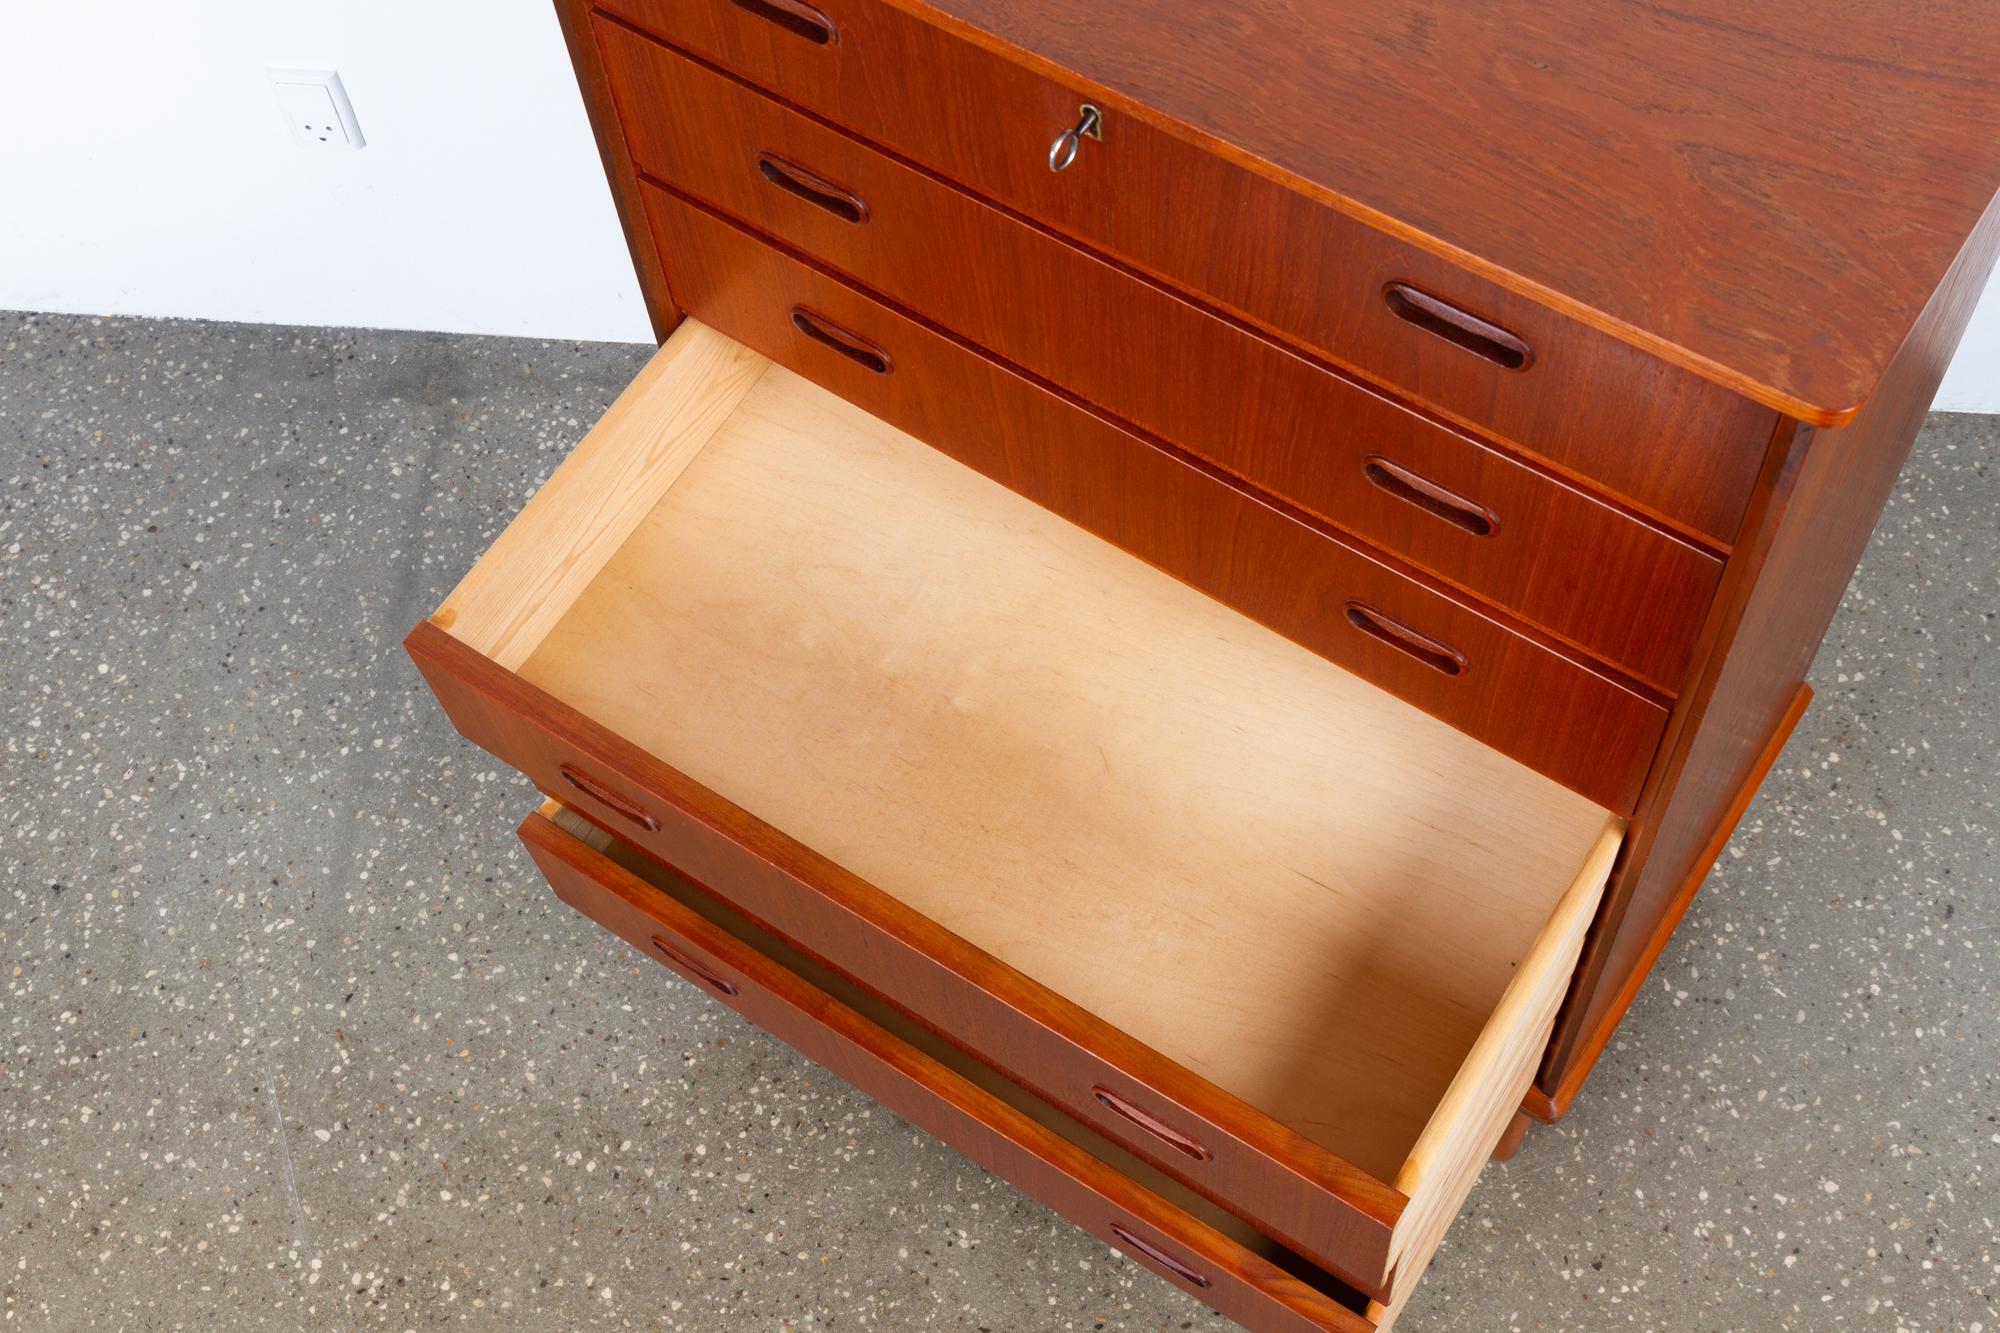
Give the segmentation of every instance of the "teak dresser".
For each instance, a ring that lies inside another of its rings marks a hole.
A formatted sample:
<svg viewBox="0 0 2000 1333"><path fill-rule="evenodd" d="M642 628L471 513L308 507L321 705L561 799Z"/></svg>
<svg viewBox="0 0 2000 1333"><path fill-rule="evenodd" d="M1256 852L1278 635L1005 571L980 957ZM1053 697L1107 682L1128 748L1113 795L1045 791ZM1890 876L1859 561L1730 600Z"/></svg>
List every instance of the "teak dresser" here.
<svg viewBox="0 0 2000 1333"><path fill-rule="evenodd" d="M1567 1109L1810 697L1804 676L2000 247L2000 27L1987 0L1476 4L1420 0L559 0L558 9L662 349L407 646L459 731L531 777L550 799L519 834L564 901L1093 1234L1253 1330L1381 1330L1396 1317L1484 1163Z"/></svg>

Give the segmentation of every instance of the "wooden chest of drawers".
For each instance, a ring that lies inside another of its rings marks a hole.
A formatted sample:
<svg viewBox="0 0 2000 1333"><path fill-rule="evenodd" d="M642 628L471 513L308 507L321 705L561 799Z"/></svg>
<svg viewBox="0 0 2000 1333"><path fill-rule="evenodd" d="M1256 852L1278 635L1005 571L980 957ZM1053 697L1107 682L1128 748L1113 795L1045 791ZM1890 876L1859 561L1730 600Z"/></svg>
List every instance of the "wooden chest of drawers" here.
<svg viewBox="0 0 2000 1333"><path fill-rule="evenodd" d="M1405 3L1366 12L1077 0L561 0L558 7L663 349L407 646L457 727L553 797L520 834L562 899L990 1169L1253 1330L1384 1328L1394 1320L1485 1161L1567 1108L1810 696L1803 676L2000 245L2000 38L1969 4L1913 15L1859 3L1834 35L1795 41L1796 15L1731 19L1575 0L1530 15Z"/></svg>

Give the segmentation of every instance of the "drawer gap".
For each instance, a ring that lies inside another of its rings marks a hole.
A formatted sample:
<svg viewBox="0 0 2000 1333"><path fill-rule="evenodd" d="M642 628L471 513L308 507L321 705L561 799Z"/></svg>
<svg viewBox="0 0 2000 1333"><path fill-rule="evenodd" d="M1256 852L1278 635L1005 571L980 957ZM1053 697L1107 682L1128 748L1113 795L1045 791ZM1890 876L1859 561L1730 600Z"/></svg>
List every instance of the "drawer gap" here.
<svg viewBox="0 0 2000 1333"><path fill-rule="evenodd" d="M821 963L736 910L708 890L558 802L550 801L540 811L561 829L609 858L663 895L683 905L910 1046L918 1050L1277 1267L1359 1314L1369 1308L1369 1298L1302 1256L1181 1184L981 1061L935 1034L845 975Z"/></svg>
<svg viewBox="0 0 2000 1333"><path fill-rule="evenodd" d="M672 200L711 223L737 232L844 290L881 307L970 354L1003 366L1006 373L1033 385L1070 406L1172 458L1182 466L1248 496L1257 503L1330 540L1363 550L1415 581L1481 600L1482 610L1509 630L1580 666L1664 714L1676 695L1665 683L1671 676L1649 677L1621 664L1614 655L1504 606L1486 604L1479 588L1446 570L1433 569L1406 553L1381 549L1358 526L1304 506L1141 426L910 308L700 196L641 172L640 179L650 192ZM1494 536L1500 529L1498 516L1463 498L1439 489L1417 506L1472 536ZM1643 515L1629 512L1625 516L1640 521L1690 554L1702 552L1701 544L1657 526ZM1359 473L1372 486L1413 504L1412 494L1375 478L1379 457ZM841 354L816 331L800 327L799 332ZM1455 502L1470 507L1447 515L1443 505ZM1616 509L1616 497L1598 496L1596 500ZM1521 456L1513 461L1530 466L1534 461ZM1421 481L1403 468L1404 478Z"/></svg>
<svg viewBox="0 0 2000 1333"><path fill-rule="evenodd" d="M597 11L626 133L640 138L668 113L662 98L639 92L648 55L688 62L1146 281L1339 373L1419 404L1433 415L1520 451L1523 461L1594 490L1642 521L1718 555L1727 553L1775 417L1769 410L1555 314L1547 308L1266 183L1239 178L1215 204L1219 219L1255 215L1314 258L1309 264L1241 263L1244 245L1187 245L1175 211L1126 208L1131 187L1171 181L1201 199L1218 188L1202 152L1132 120L1099 180L1081 183L1015 151L1029 108L1075 107L1075 92L1011 70L1008 92L963 93L992 112L981 133L964 133L959 115L926 114L878 81L853 77L861 45L883 41L885 21L910 41L929 25L875 1L849 6L847 18L875 31L857 37L848 63L723 35L699 15L706 5L662 0L612 0ZM1489 357L1398 317L1383 292L1397 284L1498 335ZM944 89L961 77L980 87L1008 63L981 51L953 48L970 62L953 77L924 65ZM1501 364L1518 356L1534 363L1532 375ZM899 59L878 50L876 68L897 68ZM1039 115L1032 138L1046 143ZM938 95L925 79L916 91Z"/></svg>

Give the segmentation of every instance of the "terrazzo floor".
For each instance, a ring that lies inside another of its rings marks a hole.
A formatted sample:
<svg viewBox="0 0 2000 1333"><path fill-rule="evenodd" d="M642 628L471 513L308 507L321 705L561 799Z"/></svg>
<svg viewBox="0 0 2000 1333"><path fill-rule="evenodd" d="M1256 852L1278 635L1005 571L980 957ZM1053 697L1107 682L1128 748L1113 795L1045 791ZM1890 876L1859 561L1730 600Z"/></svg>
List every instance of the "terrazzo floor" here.
<svg viewBox="0 0 2000 1333"><path fill-rule="evenodd" d="M694 1329L1224 1330L1228 1324L825 1075L554 902L512 839L531 788L453 734L398 647L403 632L431 608L647 356L639 347L138 320L0 315L0 792L0 1006L0 1326L63 1329ZM1812 676L1820 696L1572 1115L1486 1175L1406 1316L1407 1330L2000 1330L2000 900L1994 810L2000 715L1993 646L2000 592L2000 418L1932 416Z"/></svg>

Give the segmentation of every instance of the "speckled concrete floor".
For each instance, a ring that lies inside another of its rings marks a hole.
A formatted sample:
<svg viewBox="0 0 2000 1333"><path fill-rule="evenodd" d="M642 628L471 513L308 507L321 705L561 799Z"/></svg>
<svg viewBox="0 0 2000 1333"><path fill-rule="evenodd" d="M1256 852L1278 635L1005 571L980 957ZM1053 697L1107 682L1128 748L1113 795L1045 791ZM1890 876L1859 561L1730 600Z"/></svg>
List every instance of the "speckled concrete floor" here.
<svg viewBox="0 0 2000 1333"><path fill-rule="evenodd" d="M0 1054L0 1318L9 1326L126 1329L548 1327L1217 1330L1227 1325L757 1033L555 903L512 841L531 789L453 735L397 647L646 356L641 348L165 322L0 316L0 789L5 1048ZM1813 675L1821 696L1575 1112L1486 1176L1407 1316L1408 1330L2000 1329L2000 913L1995 836L2000 419L1933 417Z"/></svg>

